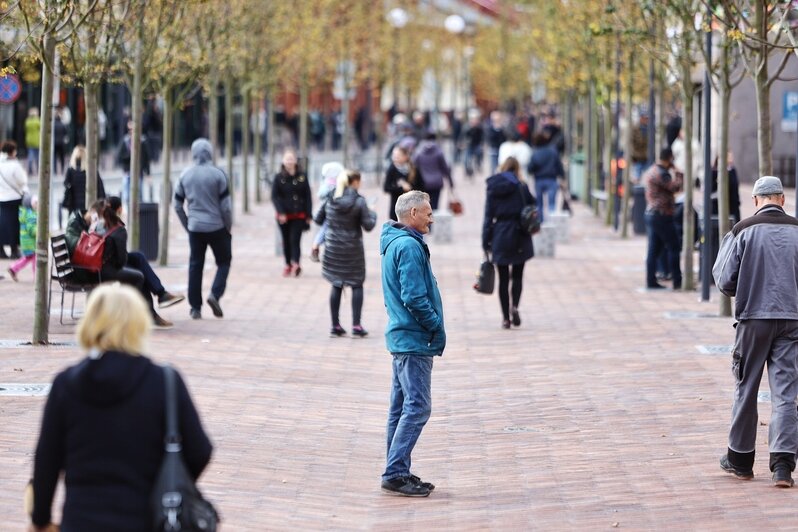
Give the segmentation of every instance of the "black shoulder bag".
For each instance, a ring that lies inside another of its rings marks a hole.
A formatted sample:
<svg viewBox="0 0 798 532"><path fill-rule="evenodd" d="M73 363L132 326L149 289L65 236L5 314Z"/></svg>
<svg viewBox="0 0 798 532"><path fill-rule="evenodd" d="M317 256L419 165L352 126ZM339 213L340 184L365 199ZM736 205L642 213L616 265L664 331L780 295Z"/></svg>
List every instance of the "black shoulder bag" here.
<svg viewBox="0 0 798 532"><path fill-rule="evenodd" d="M154 521L153 530L157 532L192 532L196 531L215 532L220 518L212 504L203 498L185 465L182 455L182 446L178 426L178 409L175 370L169 365L163 367L164 372L166 396L166 426L165 451L152 495L152 502Z"/></svg>
<svg viewBox="0 0 798 532"><path fill-rule="evenodd" d="M523 206L520 215L520 226L523 232L530 235L537 234L541 228L541 224L540 217L534 196L531 204L526 204L526 198L523 192L523 184L521 184L518 189L522 199L522 204Z"/></svg>

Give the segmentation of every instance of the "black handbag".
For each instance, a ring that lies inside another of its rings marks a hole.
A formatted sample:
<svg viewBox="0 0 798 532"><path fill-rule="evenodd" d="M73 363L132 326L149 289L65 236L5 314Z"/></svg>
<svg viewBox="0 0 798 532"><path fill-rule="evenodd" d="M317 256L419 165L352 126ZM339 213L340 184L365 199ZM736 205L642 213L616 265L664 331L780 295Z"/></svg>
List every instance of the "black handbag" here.
<svg viewBox="0 0 798 532"><path fill-rule="evenodd" d="M165 452L156 481L151 500L154 520L153 530L157 532L193 532L197 531L208 532L215 532L220 519L212 504L203 498L183 461L181 438L178 427L178 415L175 370L169 365L163 367L164 372L166 395L166 425Z"/></svg>
<svg viewBox="0 0 798 532"><path fill-rule="evenodd" d="M529 235L537 234L541 228L541 224L540 215L538 210L536 201L534 197L531 204L526 204L526 199L521 188L524 184L519 186L519 191L522 197L522 204L523 206L520 215L520 226L523 232Z"/></svg>
<svg viewBox="0 0 798 532"><path fill-rule="evenodd" d="M491 295L493 293L495 282L495 269L486 251L484 259L480 266L479 272L477 274L477 281L473 288L479 293Z"/></svg>

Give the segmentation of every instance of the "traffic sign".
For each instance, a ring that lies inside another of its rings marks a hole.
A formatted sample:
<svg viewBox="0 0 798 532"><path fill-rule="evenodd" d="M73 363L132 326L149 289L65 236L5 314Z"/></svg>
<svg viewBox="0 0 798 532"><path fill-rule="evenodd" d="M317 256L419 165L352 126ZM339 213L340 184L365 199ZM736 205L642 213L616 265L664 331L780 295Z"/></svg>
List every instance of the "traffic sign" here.
<svg viewBox="0 0 798 532"><path fill-rule="evenodd" d="M783 110L781 126L783 132L794 132L798 131L798 91L785 91L783 97Z"/></svg>
<svg viewBox="0 0 798 532"><path fill-rule="evenodd" d="M19 77L15 74L7 74L7 75L0 77L0 104L11 104L18 100L22 91L22 85Z"/></svg>

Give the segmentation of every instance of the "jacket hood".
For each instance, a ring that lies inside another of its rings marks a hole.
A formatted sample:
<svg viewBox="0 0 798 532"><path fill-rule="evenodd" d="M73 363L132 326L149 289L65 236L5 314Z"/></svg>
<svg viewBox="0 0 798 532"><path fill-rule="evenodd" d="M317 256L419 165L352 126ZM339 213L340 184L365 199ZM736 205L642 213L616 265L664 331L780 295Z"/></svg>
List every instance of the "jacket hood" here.
<svg viewBox="0 0 798 532"><path fill-rule="evenodd" d="M436 142L427 140L423 140L417 147L416 150L420 153L430 154L436 152L440 151L440 148Z"/></svg>
<svg viewBox="0 0 798 532"><path fill-rule="evenodd" d="M408 230L406 225L392 220L385 223L382 228L380 239L380 254L384 255L389 245L396 240L400 238L411 238L416 240L423 244L423 241Z"/></svg>
<svg viewBox="0 0 798 532"><path fill-rule="evenodd" d="M133 393L140 385L151 363L147 357L141 356L135 356L119 352L111 351L104 353L99 359L87 358L67 371L67 382L71 391L90 404L105 406L119 403Z"/></svg>
<svg viewBox="0 0 798 532"><path fill-rule="evenodd" d="M198 164L204 164L212 160L212 147L209 141L204 138L199 138L192 143L191 150L194 161Z"/></svg>
<svg viewBox="0 0 798 532"><path fill-rule="evenodd" d="M357 201L360 196L357 191L351 188L346 188L344 191L342 196L338 198L331 198L329 203L332 208L340 212L349 212L354 208Z"/></svg>
<svg viewBox="0 0 798 532"><path fill-rule="evenodd" d="M510 172L502 172L487 179L487 193L499 197L507 196L511 194L518 194L519 186L520 182L516 176Z"/></svg>

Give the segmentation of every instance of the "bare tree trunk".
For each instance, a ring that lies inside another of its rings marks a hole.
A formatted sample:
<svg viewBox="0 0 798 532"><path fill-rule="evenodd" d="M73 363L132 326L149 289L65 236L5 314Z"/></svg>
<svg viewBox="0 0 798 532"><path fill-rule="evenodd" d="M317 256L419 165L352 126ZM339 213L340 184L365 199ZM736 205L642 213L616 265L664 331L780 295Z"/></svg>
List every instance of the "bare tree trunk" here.
<svg viewBox="0 0 798 532"><path fill-rule="evenodd" d="M267 158L269 162L268 169L268 177L271 181L276 174L275 163L275 138L276 134L275 127L274 98L272 94L270 94L267 99L268 110L267 111L268 121L267 128Z"/></svg>
<svg viewBox="0 0 798 532"><path fill-rule="evenodd" d="M37 226L34 317L32 337L32 344L48 344L50 305L48 291L49 271L48 267L49 251L49 228L52 140L53 109L52 97L54 86L54 76L52 71L55 54L56 41L50 33L46 33L43 40L45 60L42 66L42 81L39 168L39 202Z"/></svg>
<svg viewBox="0 0 798 532"><path fill-rule="evenodd" d="M168 88L163 91L164 105L162 152L163 168L163 173L161 191L160 230L159 259L159 265L164 266L168 265L168 256L170 207L172 192L171 169L173 127L174 117L174 94L172 88Z"/></svg>
<svg viewBox="0 0 798 532"><path fill-rule="evenodd" d="M628 238L628 224L630 213L631 181L631 173L633 168L632 155L632 133L633 123L632 116L634 73L634 62L632 53L630 51L628 65L628 74L626 104L626 128L624 141L625 163L625 167L623 173L623 187L621 229L621 238Z"/></svg>
<svg viewBox="0 0 798 532"><path fill-rule="evenodd" d="M685 77L683 83L684 117L683 121L685 150L684 187L685 196L684 201L683 234L682 252L684 256L683 281L683 290L690 291L695 289L693 270L693 257L695 229L693 203L693 136L693 100L694 94L692 89L687 90L687 85L691 84L689 71L683 73Z"/></svg>
<svg viewBox="0 0 798 532"><path fill-rule="evenodd" d="M243 89L242 141L242 204L244 213L249 213L249 190L248 167L248 160L250 148L249 133L250 110L251 100L251 93L249 88Z"/></svg>
<svg viewBox="0 0 798 532"><path fill-rule="evenodd" d="M612 162L613 158L612 149L612 111L609 103L607 103L604 109L605 118L604 123L604 189L607 194L606 210L605 217L605 225L609 226L612 222L614 211L614 196L615 192L614 181L614 177L612 174Z"/></svg>
<svg viewBox="0 0 798 532"><path fill-rule="evenodd" d="M755 56L758 62L754 80L757 102L757 112L759 176L772 176L772 137L770 107L770 86L768 82L768 35L769 31L767 18L765 14L766 7L764 0L755 1L755 23L757 36L763 43L758 44Z"/></svg>
<svg viewBox="0 0 798 532"><path fill-rule="evenodd" d="M130 149L131 153L130 168L130 190L128 220L127 228L129 248L133 250L139 249L140 234L139 197L141 183L142 163L142 128L143 62L144 16L146 7L142 5L137 22L138 26L137 37L135 48L135 62L132 95L132 112L133 128Z"/></svg>
<svg viewBox="0 0 798 532"><path fill-rule="evenodd" d="M663 77L660 72L657 83L657 95L658 119L656 125L656 142L655 157L658 157L660 149L666 147L667 139L666 131L667 119L665 111L665 82Z"/></svg>
<svg viewBox="0 0 798 532"><path fill-rule="evenodd" d="M215 69L211 72L210 81L210 88L208 98L208 129L209 127L208 136L212 149L212 162L215 166L217 159L217 153L219 149L218 120L219 115L218 102L218 75Z"/></svg>
<svg viewBox="0 0 798 532"><path fill-rule="evenodd" d="M343 149L342 158L344 167L349 167L350 163L350 156L349 152L350 144L350 138L351 130L349 117L350 107L350 100L347 98L348 86L345 82L344 87L344 97L341 103L341 111L343 123L342 142L342 151ZM344 78L346 79L346 74L344 74Z"/></svg>
<svg viewBox="0 0 798 532"><path fill-rule="evenodd" d="M254 138L255 146L254 150L255 164L255 174L254 178L255 182L255 200L258 205L262 202L261 171L262 143L262 135L260 119L260 114L263 103L263 98L259 95L256 99L257 103L255 118L255 125Z"/></svg>
<svg viewBox="0 0 798 532"><path fill-rule="evenodd" d="M729 140L729 118L731 94L731 87L729 83L729 54L728 43L724 42L722 48L722 57L721 68L723 68L723 78L720 83L720 90L721 108L719 118L720 139L717 159L718 185L718 209L719 223L718 242L722 242L723 238L731 229L729 221L729 186L727 156ZM731 299L720 293L719 312L721 316L732 316Z"/></svg>
<svg viewBox="0 0 798 532"><path fill-rule="evenodd" d="M225 119L225 147L226 169L228 180L228 186L232 203L233 213L235 212L235 180L233 174L233 116L233 97L234 83L229 75L225 77L224 85L225 95L224 93Z"/></svg>
<svg viewBox="0 0 798 532"><path fill-rule="evenodd" d="M86 161L81 162L85 165L86 171L85 205L87 209L97 200L97 181L99 154L98 123L97 119L98 111L98 85L94 83L86 83L84 87L84 95L86 111L86 116L85 120L86 128Z"/></svg>
<svg viewBox="0 0 798 532"><path fill-rule="evenodd" d="M307 144L308 136L308 104L309 86L306 78L303 78L300 87L300 101L299 132L299 144L298 149L300 157L308 157L308 148ZM307 172L308 168L302 169Z"/></svg>

